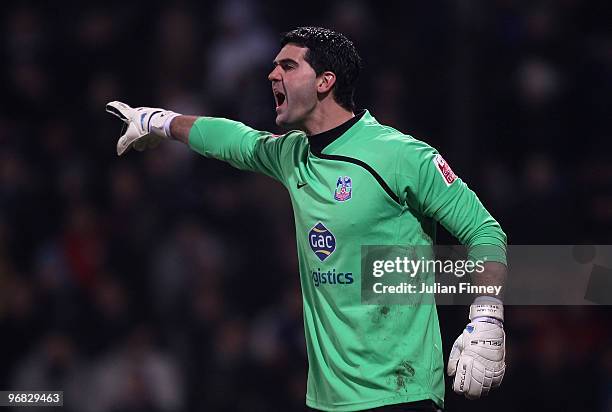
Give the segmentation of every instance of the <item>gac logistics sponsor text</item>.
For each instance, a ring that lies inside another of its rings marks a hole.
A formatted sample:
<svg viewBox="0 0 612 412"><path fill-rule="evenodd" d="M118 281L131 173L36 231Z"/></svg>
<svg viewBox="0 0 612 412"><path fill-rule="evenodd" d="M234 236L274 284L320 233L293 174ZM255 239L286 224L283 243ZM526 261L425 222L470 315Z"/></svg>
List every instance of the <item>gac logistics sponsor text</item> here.
<svg viewBox="0 0 612 412"><path fill-rule="evenodd" d="M336 272L335 268L327 271L323 271L322 272L320 268L315 271L312 271L312 279L315 286L318 287L325 284L332 285L349 285L354 283L353 272Z"/></svg>
<svg viewBox="0 0 612 412"><path fill-rule="evenodd" d="M336 249L336 239L332 232L321 222L318 222L310 231L308 235L310 246L313 252L322 262L329 258ZM317 288L321 285L349 285L354 283L353 273L349 272L337 271L336 268L326 269L317 268L316 270L311 270L313 283ZM350 178L347 178L350 184Z"/></svg>

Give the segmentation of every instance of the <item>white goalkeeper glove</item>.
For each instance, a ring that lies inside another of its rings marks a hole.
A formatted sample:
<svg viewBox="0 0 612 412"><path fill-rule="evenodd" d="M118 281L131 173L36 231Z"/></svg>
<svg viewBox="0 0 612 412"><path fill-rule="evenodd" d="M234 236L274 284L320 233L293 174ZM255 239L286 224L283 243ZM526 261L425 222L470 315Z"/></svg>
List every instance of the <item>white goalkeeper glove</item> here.
<svg viewBox="0 0 612 412"><path fill-rule="evenodd" d="M118 117L126 123L127 127L124 132L120 137L117 144L117 154L120 156L131 147L138 151L142 151L148 148L153 148L157 146L161 140L170 138L170 134L169 127L171 120L180 115L180 114L162 109L145 107L133 108L119 101L114 101L106 104L106 111Z"/></svg>
<svg viewBox="0 0 612 412"><path fill-rule="evenodd" d="M487 395L491 389L498 387L501 383L505 372L505 335L503 327L503 304L497 299L490 297L478 297L470 307L469 323L463 332L455 341L450 354L447 368L448 376L455 376L452 389L458 394L462 394L469 399L476 399Z"/></svg>

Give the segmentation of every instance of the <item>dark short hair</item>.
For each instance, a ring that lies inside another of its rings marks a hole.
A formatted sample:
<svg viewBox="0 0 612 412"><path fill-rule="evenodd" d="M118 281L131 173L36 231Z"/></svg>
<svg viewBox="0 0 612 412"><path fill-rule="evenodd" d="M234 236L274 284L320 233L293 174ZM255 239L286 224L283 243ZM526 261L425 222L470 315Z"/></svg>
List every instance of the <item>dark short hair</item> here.
<svg viewBox="0 0 612 412"><path fill-rule="evenodd" d="M336 76L336 82L332 90L334 99L339 105L353 112L355 108L354 95L356 84L361 68L361 59L353 43L343 34L319 27L301 27L289 32L283 33L281 41L281 48L289 43L308 48L304 58L308 62L318 76L325 71L332 71Z"/></svg>

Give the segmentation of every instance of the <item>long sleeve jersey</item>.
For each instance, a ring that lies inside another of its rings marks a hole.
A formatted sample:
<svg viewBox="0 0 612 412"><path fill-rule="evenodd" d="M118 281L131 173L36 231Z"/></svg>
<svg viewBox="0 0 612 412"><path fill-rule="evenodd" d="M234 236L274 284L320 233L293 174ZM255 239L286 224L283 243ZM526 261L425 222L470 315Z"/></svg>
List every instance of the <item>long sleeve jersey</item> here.
<svg viewBox="0 0 612 412"><path fill-rule="evenodd" d="M444 394L443 357L436 305L367 305L361 303L360 291L361 275L361 245L432 245L435 241L435 226L438 221L463 244L472 247L487 244L487 260L505 263L506 237L500 226L465 183L455 175L437 151L427 144L380 123L367 111L363 111L343 125L319 135L308 136L300 131L292 131L280 136L253 129L241 123L221 118L202 117L196 121L189 135L189 146L200 154L225 161L240 169L263 173L281 182L289 192L294 212L306 342L309 365L306 400L307 406L328 411L350 411L392 404L430 399L443 407Z"/></svg>

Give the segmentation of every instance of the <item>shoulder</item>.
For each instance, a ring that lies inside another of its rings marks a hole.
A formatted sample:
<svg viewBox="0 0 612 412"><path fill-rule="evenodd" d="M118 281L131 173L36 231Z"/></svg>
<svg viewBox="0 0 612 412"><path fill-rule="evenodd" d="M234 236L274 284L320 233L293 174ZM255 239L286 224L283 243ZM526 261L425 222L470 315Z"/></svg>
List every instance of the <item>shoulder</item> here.
<svg viewBox="0 0 612 412"><path fill-rule="evenodd" d="M395 151L413 150L418 152L430 150L434 150L430 145L425 142L414 137L410 134L400 131L394 127L379 123L376 119L367 112L363 122L364 127L362 130L370 139L374 140L378 147L385 147Z"/></svg>
<svg viewBox="0 0 612 412"><path fill-rule="evenodd" d="M284 147L294 149L307 146L307 138L304 132L297 130L292 130L282 134L270 134L270 140Z"/></svg>
<svg viewBox="0 0 612 412"><path fill-rule="evenodd" d="M304 132L299 130L291 130L283 134L273 134L272 136L279 139L284 139L290 141L298 142L301 140L305 140L306 136Z"/></svg>
<svg viewBox="0 0 612 412"><path fill-rule="evenodd" d="M304 132L297 130L292 130L282 134L269 134L265 140L264 145L273 150L278 154L280 160L285 164L290 164L292 165L298 162L303 158L304 154L308 152L308 141Z"/></svg>
<svg viewBox="0 0 612 412"><path fill-rule="evenodd" d="M385 148L385 152L390 153L395 153L399 161L412 160L421 160L437 154L436 149L424 141L416 138L409 134L404 133L392 127L378 124L378 126L372 126L372 129L376 128L377 130L373 137L378 148Z"/></svg>

